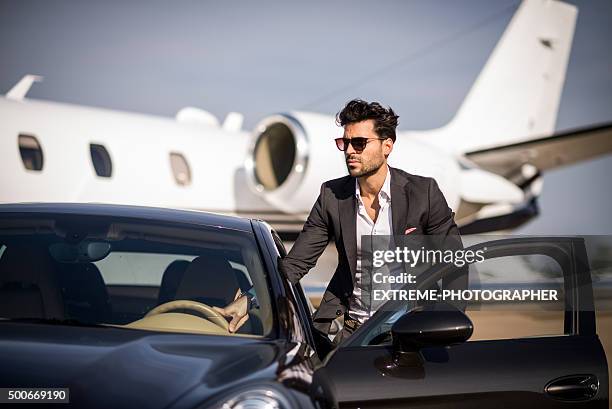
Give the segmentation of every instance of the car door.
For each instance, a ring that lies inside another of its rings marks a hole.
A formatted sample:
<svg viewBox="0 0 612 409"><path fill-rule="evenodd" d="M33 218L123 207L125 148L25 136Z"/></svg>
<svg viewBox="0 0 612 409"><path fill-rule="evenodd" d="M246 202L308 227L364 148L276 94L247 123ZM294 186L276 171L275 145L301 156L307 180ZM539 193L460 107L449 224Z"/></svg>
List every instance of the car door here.
<svg viewBox="0 0 612 409"><path fill-rule="evenodd" d="M324 369L327 378L331 380L336 396L341 408L386 408L399 407L422 408L608 408L608 377L606 356L596 333L592 286L584 240L580 238L518 238L490 241L474 245L470 249L483 251L485 260L490 265L514 259L524 265L525 257L546 259L548 264L536 264L535 270L542 270L544 265L554 265L559 272L560 308L550 310L537 306L532 313L483 303L472 311L465 311L474 323L474 335L481 334L476 339L447 346L425 346L419 350L420 360L398 363L393 342L385 342L385 331L408 309L407 302L390 301L327 358ZM436 281L448 272L441 268L429 270L422 280L423 285ZM483 285L481 280L473 280L470 266L470 289ZM495 327L507 333L495 335L491 330ZM550 284L543 281L532 283L531 287ZM551 324L550 314L557 317L557 324ZM515 268L510 268L514 277L517 273Z"/></svg>

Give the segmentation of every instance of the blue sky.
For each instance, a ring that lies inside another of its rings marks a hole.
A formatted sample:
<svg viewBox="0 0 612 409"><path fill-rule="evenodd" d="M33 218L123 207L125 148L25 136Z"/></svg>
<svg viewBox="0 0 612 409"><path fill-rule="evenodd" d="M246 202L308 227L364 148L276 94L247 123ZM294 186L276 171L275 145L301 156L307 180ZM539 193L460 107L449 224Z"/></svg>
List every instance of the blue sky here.
<svg viewBox="0 0 612 409"><path fill-rule="evenodd" d="M25 73L43 74L45 81L34 86L29 97L168 116L189 105L203 108L222 118L230 111L243 112L247 129L269 113L298 109L334 114L345 101L354 97L380 101L393 107L400 115L401 130L429 129L441 126L453 116L516 9L518 2L501 0L393 1L230 2L131 2L27 1L0 1L0 91L5 92ZM612 120L612 2L600 0L571 1L580 8L557 124L558 131ZM612 234L611 201L612 155L545 174L540 217L522 228L520 233L549 234Z"/></svg>

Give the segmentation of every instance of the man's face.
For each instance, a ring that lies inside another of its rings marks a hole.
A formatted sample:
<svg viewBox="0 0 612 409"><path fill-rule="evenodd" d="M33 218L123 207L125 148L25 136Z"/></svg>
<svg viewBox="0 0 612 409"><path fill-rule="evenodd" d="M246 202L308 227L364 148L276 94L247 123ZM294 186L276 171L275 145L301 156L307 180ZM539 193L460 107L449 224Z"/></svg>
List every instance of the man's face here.
<svg viewBox="0 0 612 409"><path fill-rule="evenodd" d="M369 140L362 152L356 151L350 144L344 153L347 167L349 174L354 177L359 177L368 176L375 173L382 165L386 163L386 156L391 152L393 144L391 139L383 140ZM374 120L365 120L365 121L349 124L344 127L344 133L343 137L349 139L358 137L371 138L379 138L374 129Z"/></svg>

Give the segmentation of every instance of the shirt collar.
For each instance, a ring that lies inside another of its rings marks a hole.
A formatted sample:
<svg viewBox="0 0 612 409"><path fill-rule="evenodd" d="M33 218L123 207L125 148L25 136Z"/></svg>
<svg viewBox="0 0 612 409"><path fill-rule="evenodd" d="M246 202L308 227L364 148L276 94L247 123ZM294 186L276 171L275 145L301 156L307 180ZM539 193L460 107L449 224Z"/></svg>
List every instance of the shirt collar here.
<svg viewBox="0 0 612 409"><path fill-rule="evenodd" d="M390 184L391 174L389 166L387 166L387 174L384 182L379 193L379 197L385 199L390 202L391 196ZM355 194L360 203L362 202L359 184L357 178L355 178Z"/></svg>

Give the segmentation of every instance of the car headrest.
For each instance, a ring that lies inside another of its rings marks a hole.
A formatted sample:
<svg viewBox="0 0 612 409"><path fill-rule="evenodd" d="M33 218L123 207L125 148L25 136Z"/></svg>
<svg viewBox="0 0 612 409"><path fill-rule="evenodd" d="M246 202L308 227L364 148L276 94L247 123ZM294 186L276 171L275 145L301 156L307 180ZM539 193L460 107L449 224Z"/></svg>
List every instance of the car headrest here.
<svg viewBox="0 0 612 409"><path fill-rule="evenodd" d="M47 318L63 318L63 303L54 265L46 247L26 246L12 246L7 247L0 259L0 286L12 299L17 300L27 293L31 293L32 288L35 288L42 300L42 315ZM22 308L16 300L12 305L5 306L13 316L19 316Z"/></svg>
<svg viewBox="0 0 612 409"><path fill-rule="evenodd" d="M12 283L17 282L27 284L37 284L42 281L48 281L50 277L54 274L54 269L53 262L46 248L38 248L34 246L21 246L23 247L9 246L5 251L0 259L0 283Z"/></svg>
<svg viewBox="0 0 612 409"><path fill-rule="evenodd" d="M92 263L75 263L73 264L63 264L59 266L58 272L58 276L63 292L66 315L77 320L87 322L107 322L111 317L111 310L108 293L104 280L100 271L96 265Z"/></svg>
<svg viewBox="0 0 612 409"><path fill-rule="evenodd" d="M186 270L190 264L190 262L186 260L173 260L166 268L162 276L162 280L160 286L158 298L158 304L162 304L174 300L179 285L184 276Z"/></svg>
<svg viewBox="0 0 612 409"><path fill-rule="evenodd" d="M176 299L188 299L200 301L210 305L222 307L232 302L239 286L233 269L225 258L216 256L201 256L194 259L187 268L176 292Z"/></svg>

